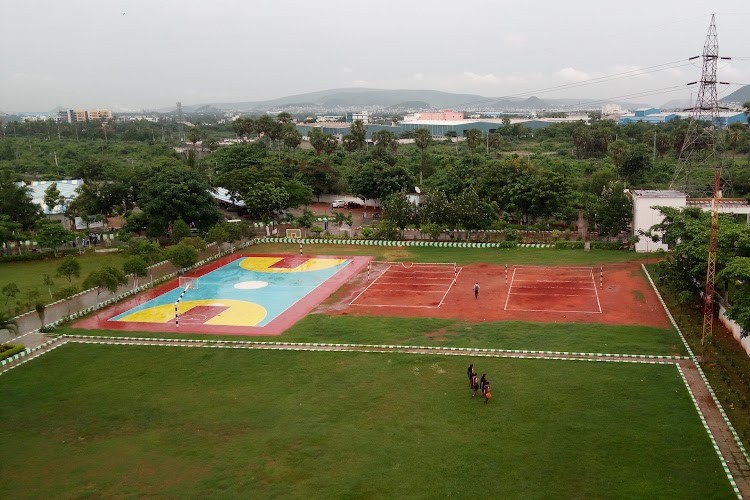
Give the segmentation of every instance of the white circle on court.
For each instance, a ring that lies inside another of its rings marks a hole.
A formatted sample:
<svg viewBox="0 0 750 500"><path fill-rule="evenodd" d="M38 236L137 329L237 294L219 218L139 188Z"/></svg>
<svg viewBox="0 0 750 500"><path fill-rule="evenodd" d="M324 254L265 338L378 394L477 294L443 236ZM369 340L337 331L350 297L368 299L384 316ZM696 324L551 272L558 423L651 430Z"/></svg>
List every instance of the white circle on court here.
<svg viewBox="0 0 750 500"><path fill-rule="evenodd" d="M245 290L262 288L268 286L268 282L262 281L245 281L235 284L234 287L236 289L245 289Z"/></svg>

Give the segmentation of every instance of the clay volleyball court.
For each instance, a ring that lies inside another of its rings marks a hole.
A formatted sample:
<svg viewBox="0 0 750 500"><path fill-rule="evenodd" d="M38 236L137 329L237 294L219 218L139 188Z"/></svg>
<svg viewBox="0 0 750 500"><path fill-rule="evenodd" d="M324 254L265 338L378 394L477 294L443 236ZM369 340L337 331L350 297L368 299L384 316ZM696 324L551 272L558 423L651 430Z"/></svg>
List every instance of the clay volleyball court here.
<svg viewBox="0 0 750 500"><path fill-rule="evenodd" d="M504 308L507 311L569 312L574 313L602 313L601 305L597 288L599 284L595 281L593 267L546 267L514 266L510 280Z"/></svg>
<svg viewBox="0 0 750 500"><path fill-rule="evenodd" d="M395 306L415 308L439 308L455 283L461 270L455 263L372 262L368 269L368 286L352 300L348 305L380 307Z"/></svg>
<svg viewBox="0 0 750 500"><path fill-rule="evenodd" d="M318 313L346 315L447 318L474 321L493 321L568 322L650 326L668 328L669 321L658 299L638 263L631 262L598 266L546 266L479 264L455 265L451 263L442 264L385 262L371 261L369 274L367 268L352 279L331 299L317 308ZM479 298L474 297L473 286L477 281L480 285Z"/></svg>

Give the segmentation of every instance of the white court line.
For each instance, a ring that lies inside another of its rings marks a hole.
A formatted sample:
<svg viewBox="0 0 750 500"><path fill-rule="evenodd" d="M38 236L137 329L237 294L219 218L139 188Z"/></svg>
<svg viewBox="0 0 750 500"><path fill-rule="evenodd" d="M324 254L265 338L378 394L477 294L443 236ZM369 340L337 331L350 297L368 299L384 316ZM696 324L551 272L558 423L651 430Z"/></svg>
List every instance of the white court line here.
<svg viewBox="0 0 750 500"><path fill-rule="evenodd" d="M391 307L412 308L437 308L440 306L412 305L388 304L351 304L352 306L369 307Z"/></svg>
<svg viewBox="0 0 750 500"><path fill-rule="evenodd" d="M381 284L393 285L402 286L446 286L442 283L425 283L403 282L382 282ZM448 281L452 282L454 278L452 278Z"/></svg>
<svg viewBox="0 0 750 500"><path fill-rule="evenodd" d="M514 270L515 268L522 269L527 269L550 270L563 269L572 270L583 270L592 271L593 267L566 266L534 266L518 265L514 265Z"/></svg>
<svg viewBox="0 0 750 500"><path fill-rule="evenodd" d="M453 284L458 280L458 276L460 273L462 269L462 267L458 267L457 270L453 283L449 286L440 302L437 307L440 308L443 303L447 295L453 287Z"/></svg>
<svg viewBox="0 0 750 500"><path fill-rule="evenodd" d="M365 293L368 289L376 283L378 279L384 275L388 270L391 266L387 266L389 267L387 268L364 289L349 303L350 306L355 304L356 300L358 300L361 295Z"/></svg>
<svg viewBox="0 0 750 500"><path fill-rule="evenodd" d="M566 280L560 279L556 280L554 279L544 280L524 279L520 279L516 280L520 282L543 283L576 283L587 284L588 277L584 277L587 279L583 280Z"/></svg>
<svg viewBox="0 0 750 500"><path fill-rule="evenodd" d="M398 307L421 308L439 308L442 304L462 269L462 267L456 267L457 271L454 278L448 286L446 291L438 290L433 291L427 290L413 290L393 289L373 288L374 291L376 289L380 292L391 292L403 295L411 295L431 293L444 293L443 297L437 306L421 305L378 304L364 304L356 303L365 292L375 285L378 280L385 275L388 270L383 271L379 276L349 303L350 306L373 307ZM410 285L431 286L436 286L433 284L423 284L414 283ZM386 285L390 284L403 285L403 283L384 283L382 282L377 285Z"/></svg>
<svg viewBox="0 0 750 500"><path fill-rule="evenodd" d="M512 288L514 279L515 279L516 270L516 266L514 266L513 269L513 273L511 277L511 282L508 289L506 299L504 310L508 310L508 304L511 293Z"/></svg>
<svg viewBox="0 0 750 500"><path fill-rule="evenodd" d="M573 268L575 269L588 270L591 278L597 302L598 311L564 310L542 309L524 309L508 308L509 299L511 294L512 287L515 280L516 268L523 266L514 266L514 270L506 299L504 310L527 312L545 312L568 313L601 314L602 312L595 281L593 273L593 267L589 268ZM548 294L546 293L542 295L553 297L565 296L576 297L582 297L582 294L569 295L567 294ZM542 294L517 292L517 295L534 296L538 296ZM553 270L562 268L548 267L542 269ZM580 290L590 290L588 287L584 288L580 288ZM532 269L541 269L536 267L528 267ZM528 287L516 287L519 288L530 288Z"/></svg>
<svg viewBox="0 0 750 500"><path fill-rule="evenodd" d="M532 296L558 297L587 297L583 294L561 294L537 293L533 293L515 292L515 295Z"/></svg>
<svg viewBox="0 0 750 500"><path fill-rule="evenodd" d="M596 286L595 278L593 274L593 267L592 269L592 273L591 275L592 283L596 296L597 303L599 310L600 314L602 311L600 301L598 295L597 284Z"/></svg>
<svg viewBox="0 0 750 500"><path fill-rule="evenodd" d="M532 312L541 312L564 313L569 313L590 314L601 314L601 311L592 311L570 310L563 310L541 309L505 309L509 311Z"/></svg>

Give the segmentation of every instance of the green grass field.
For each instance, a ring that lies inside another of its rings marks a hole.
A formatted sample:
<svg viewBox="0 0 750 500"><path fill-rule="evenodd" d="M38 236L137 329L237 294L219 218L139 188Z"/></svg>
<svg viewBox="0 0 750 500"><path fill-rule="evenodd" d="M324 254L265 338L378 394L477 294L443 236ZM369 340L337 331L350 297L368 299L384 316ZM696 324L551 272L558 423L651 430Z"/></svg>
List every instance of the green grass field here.
<svg viewBox="0 0 750 500"><path fill-rule="evenodd" d="M66 345L0 377L0 466L4 479L4 497L214 497L241 498L484 497L731 498L733 493L675 366L657 365L386 354L302 352L129 346ZM465 374L469 361L492 380L494 399L488 404L470 397Z"/></svg>
<svg viewBox="0 0 750 500"><path fill-rule="evenodd" d="M57 270L64 258L56 258L36 261L0 263L0 288L11 282L15 282L20 291L17 297L6 301L6 297L0 297L0 310L13 311L16 301L26 302L29 293L34 290L38 291L40 299L49 303L55 300L50 298L48 289L44 284L44 274L48 275L54 280L54 285L51 289L53 295L57 289L71 285L80 286L89 273L106 265L112 265L120 269L126 257L120 253L114 253L98 254L91 252L76 257L81 265L80 277L72 279L71 283L64 277L56 277Z"/></svg>
<svg viewBox="0 0 750 500"><path fill-rule="evenodd" d="M443 319L378 317L336 316L320 314L310 314L279 336L252 336L248 340L269 341L381 344L533 350L633 354L688 355L675 330L638 326L616 326L593 324L563 323L494 322L474 323ZM162 333L132 332L59 328L58 332L67 334L136 337L239 340L245 337L185 334L177 335Z"/></svg>

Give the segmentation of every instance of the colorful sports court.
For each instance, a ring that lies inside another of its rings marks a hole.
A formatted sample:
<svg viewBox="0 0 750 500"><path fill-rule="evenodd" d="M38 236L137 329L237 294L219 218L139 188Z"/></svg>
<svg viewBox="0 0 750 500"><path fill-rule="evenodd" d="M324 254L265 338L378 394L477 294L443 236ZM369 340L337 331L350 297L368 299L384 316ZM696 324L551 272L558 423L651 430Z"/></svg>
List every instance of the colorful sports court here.
<svg viewBox="0 0 750 500"><path fill-rule="evenodd" d="M165 285L140 295L126 302L105 310L97 315L77 323L75 327L136 331L145 331L249 335L278 335L301 318L367 265L368 257L293 256L285 255L232 255L190 273Z"/></svg>

